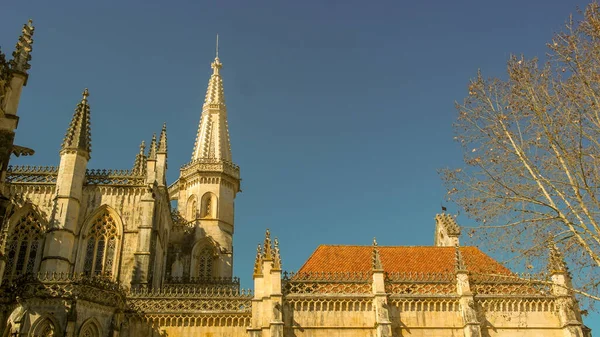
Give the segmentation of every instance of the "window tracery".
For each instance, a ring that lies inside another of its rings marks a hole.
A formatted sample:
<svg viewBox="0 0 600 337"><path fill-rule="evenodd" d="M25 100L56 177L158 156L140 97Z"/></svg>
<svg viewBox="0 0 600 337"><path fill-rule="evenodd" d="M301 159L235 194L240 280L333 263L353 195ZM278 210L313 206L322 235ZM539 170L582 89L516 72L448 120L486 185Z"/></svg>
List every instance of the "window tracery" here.
<svg viewBox="0 0 600 337"><path fill-rule="evenodd" d="M84 273L88 275L101 275L112 276L117 252L118 231L115 221L106 210L94 220L87 234L86 239L84 267Z"/></svg>
<svg viewBox="0 0 600 337"><path fill-rule="evenodd" d="M98 329L95 324L91 323L88 323L83 326L79 335L81 337L99 337L99 334Z"/></svg>
<svg viewBox="0 0 600 337"><path fill-rule="evenodd" d="M214 257L212 251L209 247L204 247L200 252L198 259L198 277L202 279L208 279L212 278L213 272L213 265Z"/></svg>
<svg viewBox="0 0 600 337"><path fill-rule="evenodd" d="M38 257L41 252L41 245L43 237L43 230L41 224L33 211L29 211L25 216L21 217L10 234L8 239L6 251L7 260L5 277L10 278L28 273L33 273Z"/></svg>

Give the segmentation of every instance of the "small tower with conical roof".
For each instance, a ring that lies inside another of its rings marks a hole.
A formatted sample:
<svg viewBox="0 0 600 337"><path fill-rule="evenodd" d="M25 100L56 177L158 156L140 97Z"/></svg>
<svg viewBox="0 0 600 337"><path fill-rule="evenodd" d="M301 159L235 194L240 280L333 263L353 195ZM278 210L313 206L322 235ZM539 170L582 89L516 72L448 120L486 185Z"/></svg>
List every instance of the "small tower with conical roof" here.
<svg viewBox="0 0 600 337"><path fill-rule="evenodd" d="M90 158L91 148L90 115L90 107L88 103L89 91L85 89L81 100L78 104L65 136L60 153L60 161L57 178L53 212L50 221L50 230L46 237L44 252L41 267L41 272L70 272L74 262L74 256L75 234L78 230L77 226L87 165Z"/></svg>
<svg viewBox="0 0 600 337"><path fill-rule="evenodd" d="M179 212L187 222L196 224L195 237L196 242L213 242L215 246L209 249L215 253L212 265L213 277L230 277L232 273L232 238L234 231L234 200L240 189L240 174L239 167L232 163L232 159L223 84L220 72L223 66L218 55L211 65L213 72L210 78L201 115L195 144L190 162L181 168L179 180L170 189L171 198L177 200ZM200 262L191 256L190 277L200 277L192 272L199 269L193 265ZM160 175L160 156L157 163L157 174ZM200 248L196 247L194 251Z"/></svg>

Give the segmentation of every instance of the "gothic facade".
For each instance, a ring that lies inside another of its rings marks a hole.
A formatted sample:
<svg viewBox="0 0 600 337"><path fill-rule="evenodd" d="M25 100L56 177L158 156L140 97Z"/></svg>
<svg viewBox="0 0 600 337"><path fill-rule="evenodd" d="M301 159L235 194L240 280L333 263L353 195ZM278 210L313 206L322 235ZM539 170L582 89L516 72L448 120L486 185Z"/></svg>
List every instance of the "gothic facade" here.
<svg viewBox="0 0 600 337"><path fill-rule="evenodd" d="M476 248L459 246L460 229L451 215L437 214L433 247L379 247L375 241L369 246L320 246L297 273L282 273L279 243L266 232L264 244L258 246L254 268L254 290L243 290L233 274L234 199L240 190L240 170L232 160L220 60L215 58L190 162L181 166L179 180L167 185L167 132L165 124L157 137L153 136L147 149L143 142L132 168L124 170L88 168L91 150L89 91L84 90L62 143L59 166L9 166L10 155L33 155L33 150L13 144L21 91L28 81L34 29L31 22L25 25L10 62L0 51L0 306L0 331L3 336L133 337L152 336L458 336L592 336L583 325L578 305L569 288L570 278L559 251L551 246L548 273L545 278L518 276ZM170 206L175 199L178 208Z"/></svg>

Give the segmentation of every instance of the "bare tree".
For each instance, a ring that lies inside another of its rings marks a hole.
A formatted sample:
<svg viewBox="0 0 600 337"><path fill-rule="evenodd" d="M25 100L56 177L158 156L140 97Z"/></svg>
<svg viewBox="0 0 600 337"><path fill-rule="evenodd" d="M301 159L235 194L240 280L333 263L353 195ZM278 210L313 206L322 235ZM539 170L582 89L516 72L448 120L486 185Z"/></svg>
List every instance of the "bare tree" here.
<svg viewBox="0 0 600 337"><path fill-rule="evenodd" d="M585 9L579 22L574 22L572 16L563 32L556 34L548 45L547 63L540 64L538 60L512 56L507 63L508 79L484 79L480 73L470 82L468 95L462 104L456 104L459 115L455 125L456 139L464 150L465 167L458 169L444 169L441 173L448 190L448 198L463 208L478 224L469 232L472 237L490 248L511 253L512 261L534 268L544 268L543 260L549 243L557 244L566 257L579 293L597 299L600 271L600 8L597 3L592 3Z"/></svg>

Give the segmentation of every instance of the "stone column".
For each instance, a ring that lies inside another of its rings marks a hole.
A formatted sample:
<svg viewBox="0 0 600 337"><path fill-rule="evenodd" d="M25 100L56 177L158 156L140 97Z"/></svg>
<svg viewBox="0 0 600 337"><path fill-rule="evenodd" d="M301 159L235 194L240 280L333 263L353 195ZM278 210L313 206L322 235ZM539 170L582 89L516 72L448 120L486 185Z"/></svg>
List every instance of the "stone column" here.
<svg viewBox="0 0 600 337"><path fill-rule="evenodd" d="M463 262L461 253L459 248L457 245L455 254L456 260L456 270L457 292L460 297L459 304L464 326L463 329L465 337L482 337L481 328L481 324L477 317L477 312L474 299L474 296L470 289L469 275Z"/></svg>
<svg viewBox="0 0 600 337"><path fill-rule="evenodd" d="M276 238L274 248L271 242L269 230L267 230L264 244L264 248L261 252L260 245L257 254L257 258L255 262L254 274L255 294L252 304L252 327L247 329L251 337L283 337L283 299L281 281L281 261L279 253L278 243Z"/></svg>
<svg viewBox="0 0 600 337"><path fill-rule="evenodd" d="M561 326L565 337L575 337L584 336L582 320L577 301L570 290L572 288L571 279L559 249L554 244L550 248L549 268L551 275L551 279L553 284L552 289L552 293L556 298L555 302L558 312Z"/></svg>
<svg viewBox="0 0 600 337"><path fill-rule="evenodd" d="M262 302L264 291L264 279L263 270L262 251L260 243L257 248L257 253L255 262L254 267L253 277L254 285L254 296L252 300L252 310L251 327L247 329L250 337L260 337L262 331L261 327L262 325Z"/></svg>
<svg viewBox="0 0 600 337"><path fill-rule="evenodd" d="M153 229L154 209L155 202L152 190L150 188L142 197L140 202L142 215L141 218L141 222L138 227L138 246L137 250L134 254L135 264L135 272L133 276L132 285L144 286L148 285L148 278L150 265L152 233Z"/></svg>
<svg viewBox="0 0 600 337"><path fill-rule="evenodd" d="M375 313L375 319L376 337L391 337L392 335L391 322L389 318L389 314L387 298L387 294L385 290L385 274L379 253L376 240L374 238L373 243L373 263L372 282L373 302L373 306Z"/></svg>

